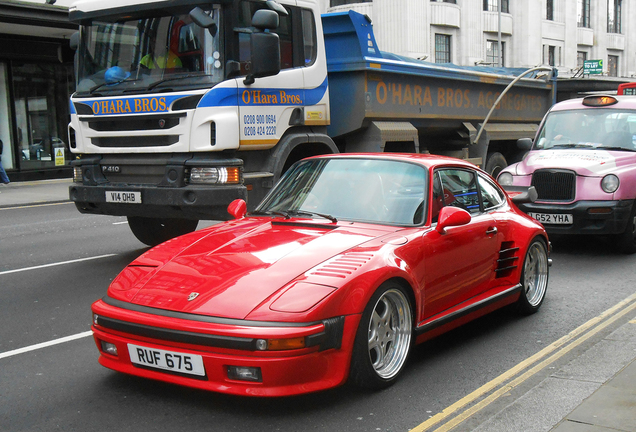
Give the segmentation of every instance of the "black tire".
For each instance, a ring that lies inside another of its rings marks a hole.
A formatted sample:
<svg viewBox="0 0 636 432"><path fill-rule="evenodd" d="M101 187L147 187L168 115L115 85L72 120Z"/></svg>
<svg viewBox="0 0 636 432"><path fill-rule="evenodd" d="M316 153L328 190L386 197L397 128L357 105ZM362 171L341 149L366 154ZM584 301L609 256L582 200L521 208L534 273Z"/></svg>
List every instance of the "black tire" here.
<svg viewBox="0 0 636 432"><path fill-rule="evenodd" d="M163 218L152 218L132 216L128 216L128 224L135 237L143 243L150 246L154 246L175 237L195 231L199 220Z"/></svg>
<svg viewBox="0 0 636 432"><path fill-rule="evenodd" d="M618 249L622 252L626 254L632 254L636 253L636 201L632 206L632 210L628 219L627 224L625 231L617 236Z"/></svg>
<svg viewBox="0 0 636 432"><path fill-rule="evenodd" d="M485 163L484 171L488 172L495 180L499 174L502 170L508 166L508 164L504 156L501 153L495 152L488 155L486 165Z"/></svg>
<svg viewBox="0 0 636 432"><path fill-rule="evenodd" d="M404 288L394 282L387 282L380 286L371 298L364 311L357 331L353 349L350 374L349 378L351 383L359 387L371 389L381 389L392 385L403 371L411 349L413 330L413 308L409 297Z"/></svg>
<svg viewBox="0 0 636 432"><path fill-rule="evenodd" d="M537 237L529 245L523 264L520 283L523 289L517 302L517 310L520 314L527 315L532 314L538 311L544 300L547 289L549 273L549 261L546 243L542 239Z"/></svg>

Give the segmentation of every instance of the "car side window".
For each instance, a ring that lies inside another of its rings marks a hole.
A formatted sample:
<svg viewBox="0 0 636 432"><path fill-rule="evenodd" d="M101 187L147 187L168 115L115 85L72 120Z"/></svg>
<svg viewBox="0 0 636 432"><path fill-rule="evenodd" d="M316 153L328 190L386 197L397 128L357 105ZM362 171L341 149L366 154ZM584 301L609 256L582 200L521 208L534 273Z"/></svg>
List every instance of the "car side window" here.
<svg viewBox="0 0 636 432"><path fill-rule="evenodd" d="M485 211L495 208L501 205L505 202L505 197L500 189L490 181L482 176L478 176L478 182L484 208Z"/></svg>
<svg viewBox="0 0 636 432"><path fill-rule="evenodd" d="M480 212L480 206L475 173L469 170L455 169L441 169L438 172L443 193L443 202L444 206L452 206L464 209L473 214Z"/></svg>

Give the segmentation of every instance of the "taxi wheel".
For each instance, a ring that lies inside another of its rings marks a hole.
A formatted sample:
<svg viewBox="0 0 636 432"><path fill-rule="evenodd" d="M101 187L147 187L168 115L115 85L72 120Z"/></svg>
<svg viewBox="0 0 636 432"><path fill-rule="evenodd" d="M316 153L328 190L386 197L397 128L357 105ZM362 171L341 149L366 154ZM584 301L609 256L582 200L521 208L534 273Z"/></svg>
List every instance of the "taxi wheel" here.
<svg viewBox="0 0 636 432"><path fill-rule="evenodd" d="M131 230L137 239L149 246L154 246L178 236L195 231L198 224L198 220L166 218L152 218L132 216L127 216L128 223Z"/></svg>
<svg viewBox="0 0 636 432"><path fill-rule="evenodd" d="M367 305L361 319L354 344L350 375L350 381L360 387L372 389L380 389L388 387L394 383L404 368L412 345L413 323L411 302L407 293L398 283L388 282L379 287Z"/></svg>
<svg viewBox="0 0 636 432"><path fill-rule="evenodd" d="M526 315L532 314L538 311L544 299L547 290L549 271L549 262L546 244L541 238L535 238L530 244L523 265L521 276L521 281L522 291L516 306L519 313Z"/></svg>
<svg viewBox="0 0 636 432"><path fill-rule="evenodd" d="M632 254L636 253L636 202L635 202L627 222L627 225L625 230L622 234L618 235L618 246L621 252L628 254Z"/></svg>

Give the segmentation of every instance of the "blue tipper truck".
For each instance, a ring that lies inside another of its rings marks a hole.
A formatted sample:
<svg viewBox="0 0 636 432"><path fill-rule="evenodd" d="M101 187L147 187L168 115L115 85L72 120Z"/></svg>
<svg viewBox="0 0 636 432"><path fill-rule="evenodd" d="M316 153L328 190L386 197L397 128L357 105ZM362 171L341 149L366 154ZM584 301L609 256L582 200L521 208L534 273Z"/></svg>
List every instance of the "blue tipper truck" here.
<svg viewBox="0 0 636 432"><path fill-rule="evenodd" d="M71 97L70 148L78 157L73 163L75 181L68 192L81 213L127 216L131 230L138 239L150 246L195 229L198 221L227 219L227 204L241 197L253 208L291 164L307 156L341 152L427 152L466 158L495 173L522 155L515 140L534 136L542 117L555 100L555 76L521 78L497 104L487 124L478 132L499 95L523 70L434 64L379 51L369 18L352 11L321 16L315 1L288 1L236 0L203 3L199 1L83 0L70 9L70 19L80 25L80 31L72 42L76 46L77 88Z"/></svg>

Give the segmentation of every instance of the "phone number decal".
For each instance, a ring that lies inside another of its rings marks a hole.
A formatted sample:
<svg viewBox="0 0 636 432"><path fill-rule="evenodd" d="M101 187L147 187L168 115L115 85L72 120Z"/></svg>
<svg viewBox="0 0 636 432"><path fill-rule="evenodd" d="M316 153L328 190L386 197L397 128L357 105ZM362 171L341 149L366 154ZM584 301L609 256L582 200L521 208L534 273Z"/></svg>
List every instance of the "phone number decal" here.
<svg viewBox="0 0 636 432"><path fill-rule="evenodd" d="M266 114L259 115L243 115L244 129L243 131L245 136L276 136L276 115Z"/></svg>

